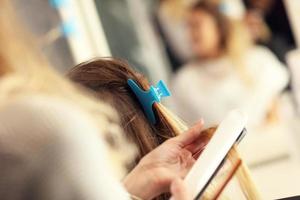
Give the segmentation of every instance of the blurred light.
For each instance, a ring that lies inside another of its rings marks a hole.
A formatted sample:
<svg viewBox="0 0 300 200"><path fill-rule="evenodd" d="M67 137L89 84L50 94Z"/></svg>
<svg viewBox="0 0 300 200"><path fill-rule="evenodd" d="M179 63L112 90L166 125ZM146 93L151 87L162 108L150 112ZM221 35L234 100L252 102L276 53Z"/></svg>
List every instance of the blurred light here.
<svg viewBox="0 0 300 200"><path fill-rule="evenodd" d="M243 19L245 12L245 8L241 1L239 0L222 0L219 7L220 11L221 12L225 15L233 19Z"/></svg>
<svg viewBox="0 0 300 200"><path fill-rule="evenodd" d="M78 31L76 24L77 23L73 20L69 20L69 21L62 23L60 28L61 32L62 33L64 37L68 37L72 35L73 35L78 32L77 29Z"/></svg>
<svg viewBox="0 0 300 200"><path fill-rule="evenodd" d="M52 7L58 9L56 8L60 8L66 5L67 3L68 5L68 0L49 0L49 2Z"/></svg>

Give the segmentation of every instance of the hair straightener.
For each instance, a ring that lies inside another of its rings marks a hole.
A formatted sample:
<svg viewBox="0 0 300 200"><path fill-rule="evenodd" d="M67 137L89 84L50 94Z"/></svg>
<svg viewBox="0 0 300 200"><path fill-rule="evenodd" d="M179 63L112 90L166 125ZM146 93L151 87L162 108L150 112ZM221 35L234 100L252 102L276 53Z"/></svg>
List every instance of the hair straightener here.
<svg viewBox="0 0 300 200"><path fill-rule="evenodd" d="M192 168L185 178L184 180L187 185L192 193L194 199L200 198L211 181L217 173L222 166L224 162L227 155L232 147L242 139L246 132L246 128L245 127L247 119L243 113L239 111L231 111L223 121L219 125L213 136L200 156L197 160Z"/></svg>

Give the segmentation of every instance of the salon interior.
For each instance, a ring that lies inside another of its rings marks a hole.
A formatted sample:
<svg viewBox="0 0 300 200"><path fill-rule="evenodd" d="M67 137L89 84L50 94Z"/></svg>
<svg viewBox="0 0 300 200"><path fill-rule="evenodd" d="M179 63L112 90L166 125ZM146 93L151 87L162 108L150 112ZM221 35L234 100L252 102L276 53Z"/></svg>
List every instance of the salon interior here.
<svg viewBox="0 0 300 200"><path fill-rule="evenodd" d="M190 126L198 120L203 119L206 128L220 124L228 112L235 109L241 109L247 116L247 133L237 146L243 161L248 167L254 183L262 199L277 199L299 195L300 189L300 1L295 0L151 0L16 0L11 0L18 15L24 25L35 38L42 52L58 72L64 76L73 66L96 57L112 57L126 60L135 70L145 75L154 86L160 80L164 80L172 95L161 102ZM209 2L213 7L205 6L204 1Z"/></svg>

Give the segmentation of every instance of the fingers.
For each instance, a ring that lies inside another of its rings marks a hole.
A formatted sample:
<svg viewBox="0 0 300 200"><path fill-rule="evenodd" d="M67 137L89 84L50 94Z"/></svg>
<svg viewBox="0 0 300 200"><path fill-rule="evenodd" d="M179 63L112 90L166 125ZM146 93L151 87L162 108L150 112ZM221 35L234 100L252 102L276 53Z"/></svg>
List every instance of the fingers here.
<svg viewBox="0 0 300 200"><path fill-rule="evenodd" d="M181 168L180 177L182 177L182 178L186 176L186 175L192 167L194 164L196 160L194 158L191 152L187 150L183 149L182 150L179 156Z"/></svg>
<svg viewBox="0 0 300 200"><path fill-rule="evenodd" d="M191 152L193 155L198 153L202 151L205 147L209 141L210 139L211 138L206 135L206 134L202 132L200 136L198 136L198 138L191 143L189 145L185 146L185 149Z"/></svg>
<svg viewBox="0 0 300 200"><path fill-rule="evenodd" d="M179 145L183 147L194 142L200 135L204 124L204 122L202 119L198 122L187 131L184 133L174 138L173 137L173 141L175 141L179 143Z"/></svg>
<svg viewBox="0 0 300 200"><path fill-rule="evenodd" d="M172 183L171 185L171 189L170 189L172 196L170 199L171 200L192 200L191 194L189 193L188 189L184 183L183 180L179 179L175 179Z"/></svg>

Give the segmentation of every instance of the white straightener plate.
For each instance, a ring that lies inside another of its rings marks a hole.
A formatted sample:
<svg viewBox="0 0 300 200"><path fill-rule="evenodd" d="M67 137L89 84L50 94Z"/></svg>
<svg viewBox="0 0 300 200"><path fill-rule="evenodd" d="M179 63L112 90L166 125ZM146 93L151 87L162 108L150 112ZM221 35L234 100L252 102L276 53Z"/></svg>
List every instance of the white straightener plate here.
<svg viewBox="0 0 300 200"><path fill-rule="evenodd" d="M245 127L247 121L247 117L241 112L236 110L230 112L225 119L221 122L216 131L209 142L204 150L199 157L190 171L187 175L184 180L188 187L192 193L194 199L199 198L202 194L216 173L218 169L222 164L225 158L232 147L240 138L243 133L244 133Z"/></svg>

